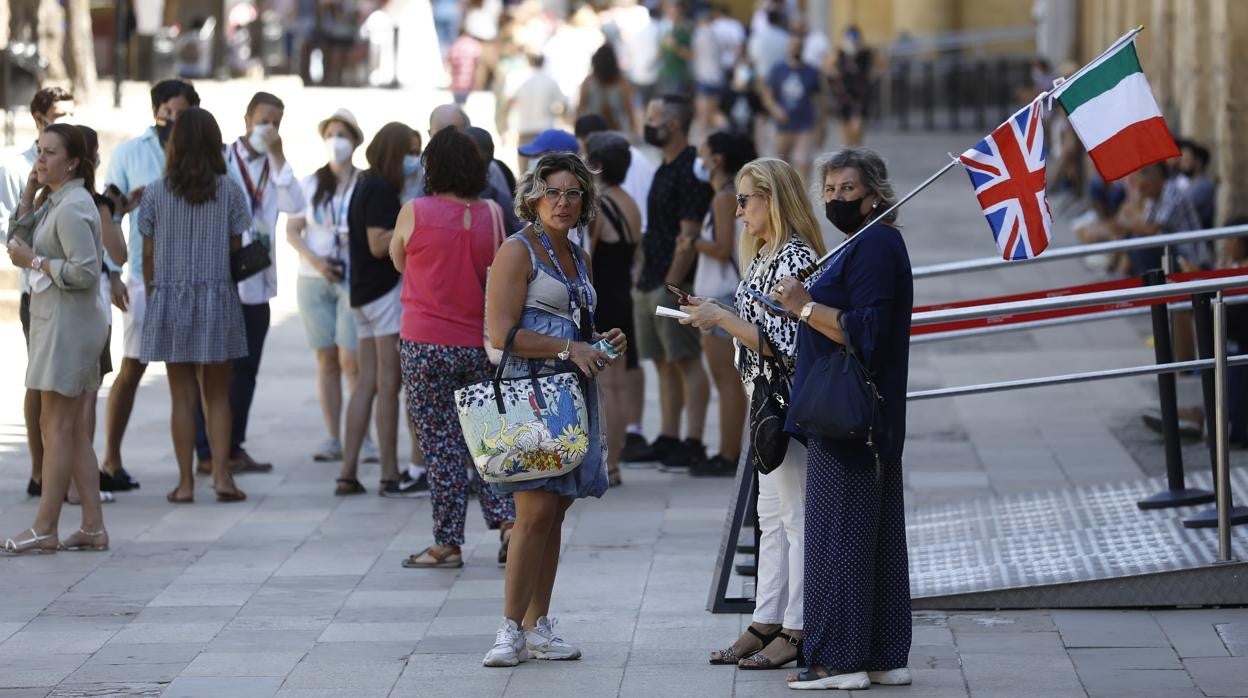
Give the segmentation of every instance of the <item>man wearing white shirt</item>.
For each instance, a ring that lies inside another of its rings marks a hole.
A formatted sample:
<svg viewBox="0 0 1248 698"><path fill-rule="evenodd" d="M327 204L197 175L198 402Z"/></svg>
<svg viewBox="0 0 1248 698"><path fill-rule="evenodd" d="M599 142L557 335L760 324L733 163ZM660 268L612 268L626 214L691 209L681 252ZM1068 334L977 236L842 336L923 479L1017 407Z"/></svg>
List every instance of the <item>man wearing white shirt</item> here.
<svg viewBox="0 0 1248 698"><path fill-rule="evenodd" d="M153 123L140 134L125 141L112 150L104 180L105 192L119 204L114 220L121 222L125 215L137 209L146 186L164 176L166 160L164 147L180 112L200 105L200 98L192 84L171 78L157 83L150 90ZM133 227L129 234L125 298L123 304L123 357L109 392L105 422L105 449L101 469L110 477L104 481L116 491L125 491L138 486L124 467L121 448L139 386L146 369L140 358L146 303L142 262L142 237Z"/></svg>
<svg viewBox="0 0 1248 698"><path fill-rule="evenodd" d="M233 424L229 458L231 471L264 472L272 469L272 463L258 463L242 448L247 436L246 431L265 339L270 325L270 301L277 293L276 255L273 250L278 213L297 214L303 212L306 203L302 189L284 155L282 141L278 131L284 112L284 103L276 96L266 92L257 92L250 101L245 116L246 134L226 147L227 172L242 188L251 206L253 217L252 230L244 236L243 245L259 240L268 249L273 262L269 267L237 283L243 311L249 355L233 362L230 389L230 401ZM210 452L201 414L198 420L197 450L199 455L199 469L211 471L212 458L222 456Z"/></svg>
<svg viewBox="0 0 1248 698"><path fill-rule="evenodd" d="M71 93L60 87L39 89L30 105L30 112L36 126L36 140L26 151L11 154L0 166L0 231L7 235L10 219L17 211L23 191L27 185L37 157L37 143L45 128L63 117L73 115L74 99ZM28 496L37 497L41 495L43 446L40 425L41 404L39 391L26 389L24 403L24 418L31 461L31 475L27 489ZM19 314L24 333L28 339L30 320L29 310L30 292L28 279L30 270L23 268L19 273L21 296Z"/></svg>

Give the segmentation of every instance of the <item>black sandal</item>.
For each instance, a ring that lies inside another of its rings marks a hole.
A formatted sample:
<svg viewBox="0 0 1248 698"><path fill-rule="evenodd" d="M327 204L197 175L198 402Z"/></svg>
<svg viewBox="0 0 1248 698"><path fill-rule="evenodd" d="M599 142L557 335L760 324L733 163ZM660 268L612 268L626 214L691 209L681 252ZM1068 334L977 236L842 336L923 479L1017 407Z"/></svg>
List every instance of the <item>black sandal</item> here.
<svg viewBox="0 0 1248 698"><path fill-rule="evenodd" d="M773 670L782 668L795 660L799 669L804 667L803 639L796 639L782 631L777 634L777 639L783 639L787 645L795 650L795 656L778 661L774 661L764 653L766 648L741 659L738 664L738 668L744 670Z"/></svg>
<svg viewBox="0 0 1248 698"><path fill-rule="evenodd" d="M731 646L729 648L712 653L709 663L713 665L737 665L742 658L737 656ZM774 632L769 634L764 634L751 625L746 627L747 632L753 635L762 643L762 647L764 648L779 635L782 629L778 629Z"/></svg>
<svg viewBox="0 0 1248 698"><path fill-rule="evenodd" d="M336 486L334 494L337 496L345 496L359 494L363 494L367 492L364 486L356 478L338 478L336 481Z"/></svg>

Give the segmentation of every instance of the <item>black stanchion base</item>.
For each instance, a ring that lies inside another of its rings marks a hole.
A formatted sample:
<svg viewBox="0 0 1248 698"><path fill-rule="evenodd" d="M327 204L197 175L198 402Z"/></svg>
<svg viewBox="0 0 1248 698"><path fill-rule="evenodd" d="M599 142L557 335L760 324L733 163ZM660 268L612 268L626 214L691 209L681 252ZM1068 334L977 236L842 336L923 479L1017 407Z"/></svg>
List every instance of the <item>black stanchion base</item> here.
<svg viewBox="0 0 1248 698"><path fill-rule="evenodd" d="M1182 525L1186 528L1217 528L1218 522L1217 507L1212 507L1184 520ZM1231 511L1230 522L1231 526L1248 524L1248 507L1234 506Z"/></svg>
<svg viewBox="0 0 1248 698"><path fill-rule="evenodd" d="M1214 492L1197 488L1188 488L1179 490L1165 490L1154 495L1138 501L1137 505L1141 510L1146 510L1199 505L1214 502Z"/></svg>

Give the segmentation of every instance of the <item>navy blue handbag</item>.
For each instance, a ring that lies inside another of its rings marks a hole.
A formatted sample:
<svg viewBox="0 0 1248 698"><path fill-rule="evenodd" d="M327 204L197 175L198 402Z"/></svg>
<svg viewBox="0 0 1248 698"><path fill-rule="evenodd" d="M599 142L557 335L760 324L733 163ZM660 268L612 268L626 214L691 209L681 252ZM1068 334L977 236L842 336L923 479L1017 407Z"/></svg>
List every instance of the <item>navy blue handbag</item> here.
<svg viewBox="0 0 1248 698"><path fill-rule="evenodd" d="M882 417L883 400L872 379L853 347L851 338L845 333L845 344L838 344L834 350L816 359L793 402L791 409L794 423L809 435L827 439L846 440L865 440L879 461L874 437Z"/></svg>

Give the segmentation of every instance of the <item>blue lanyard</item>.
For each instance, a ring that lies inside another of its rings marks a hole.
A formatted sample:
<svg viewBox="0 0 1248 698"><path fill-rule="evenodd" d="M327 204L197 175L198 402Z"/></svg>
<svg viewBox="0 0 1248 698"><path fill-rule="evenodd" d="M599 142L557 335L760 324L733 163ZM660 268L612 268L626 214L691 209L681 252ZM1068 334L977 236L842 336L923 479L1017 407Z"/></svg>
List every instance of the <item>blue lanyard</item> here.
<svg viewBox="0 0 1248 698"><path fill-rule="evenodd" d="M541 225L535 224L537 234L552 263L552 267L560 280L567 290L574 323L579 312L583 307L589 314L590 330L592 331L594 319L588 296L588 272L584 265L584 260L570 242L568 244L572 254L577 271L577 284L569 280L564 272L550 241Z"/></svg>

